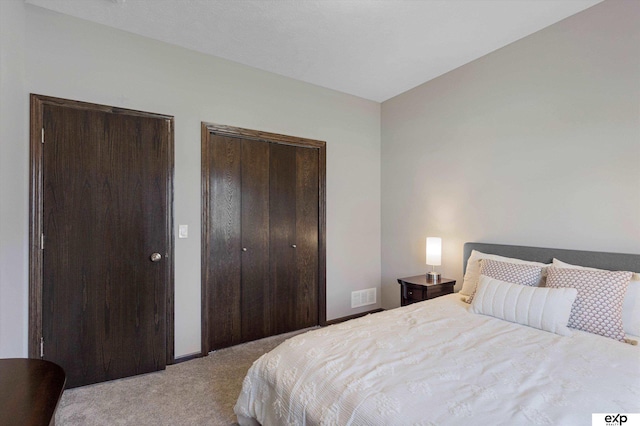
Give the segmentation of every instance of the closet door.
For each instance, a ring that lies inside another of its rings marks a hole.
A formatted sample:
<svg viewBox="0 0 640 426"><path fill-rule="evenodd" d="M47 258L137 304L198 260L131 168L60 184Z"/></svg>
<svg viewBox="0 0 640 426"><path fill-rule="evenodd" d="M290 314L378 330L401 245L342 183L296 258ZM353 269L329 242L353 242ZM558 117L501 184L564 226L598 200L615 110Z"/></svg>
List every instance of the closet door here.
<svg viewBox="0 0 640 426"><path fill-rule="evenodd" d="M243 341L255 340L271 335L271 311L269 283L269 143L252 140L242 140L242 204L241 223L242 245L241 314L241 336Z"/></svg>
<svg viewBox="0 0 640 426"><path fill-rule="evenodd" d="M244 342L324 323L326 319L325 294L325 142L202 122L202 343L202 353Z"/></svg>
<svg viewBox="0 0 640 426"><path fill-rule="evenodd" d="M318 150L285 145L272 144L270 166L271 170L270 189L270 220L271 240L270 251L271 273L271 286L273 294L274 326L274 333L282 333L318 324Z"/></svg>
<svg viewBox="0 0 640 426"><path fill-rule="evenodd" d="M318 279L318 249L319 207L318 150L298 147L296 151L296 213L295 230L297 247L295 251L295 269L297 285L295 287L295 323L296 329L308 327L318 324L318 288L319 284Z"/></svg>
<svg viewBox="0 0 640 426"><path fill-rule="evenodd" d="M209 149L211 169L210 180L211 195L210 202L210 222L213 226L209 241L211 269L207 271L209 330L209 349L218 349L242 342L257 339L271 335L271 314L269 280L269 143L233 137L212 135Z"/></svg>
<svg viewBox="0 0 640 426"><path fill-rule="evenodd" d="M296 268L296 185L296 147L274 143L271 147L270 166L271 173L270 186L270 281L273 298L272 303L273 308L274 334L278 334L291 331L296 329L296 295L297 291Z"/></svg>
<svg viewBox="0 0 640 426"><path fill-rule="evenodd" d="M207 160L211 166L209 178L210 197L209 214L210 231L207 242L210 250L208 262L210 267L206 270L207 294L207 306L209 318L208 339L210 351L241 342L241 274L242 268L241 209L242 192L241 170L242 146L240 140L236 138L212 135L208 149L209 156Z"/></svg>

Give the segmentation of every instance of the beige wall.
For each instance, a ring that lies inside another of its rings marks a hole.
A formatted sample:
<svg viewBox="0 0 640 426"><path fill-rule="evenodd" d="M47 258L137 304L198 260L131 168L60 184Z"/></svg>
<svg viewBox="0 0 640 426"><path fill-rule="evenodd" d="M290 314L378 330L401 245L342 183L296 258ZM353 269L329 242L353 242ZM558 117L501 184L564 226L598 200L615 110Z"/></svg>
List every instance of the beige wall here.
<svg viewBox="0 0 640 426"><path fill-rule="evenodd" d="M632 0L607 1L386 102L378 104L47 11L16 0L0 0L0 356L26 356L27 314L28 158L28 92L175 115L176 123L175 222L190 225L190 239L176 239L176 356L197 352L200 344L200 120L327 141L327 312L330 319L370 309L349 307L350 291L381 285L386 308L399 305L397 277L424 273L424 236L444 237L443 274L460 280L462 245L466 240L640 253L640 110L639 3Z"/></svg>
<svg viewBox="0 0 640 426"><path fill-rule="evenodd" d="M462 280L462 243L474 241L621 252L640 253L640 1L609 0L382 103L382 269L383 307L399 305L399 290L395 278L425 272L424 236L443 237L443 275Z"/></svg>
<svg viewBox="0 0 640 426"><path fill-rule="evenodd" d="M27 297L28 293L27 274L28 198L28 102L25 96L24 67L25 19L24 6L21 0L0 1L0 358L26 355L25 345L27 333Z"/></svg>
<svg viewBox="0 0 640 426"><path fill-rule="evenodd" d="M189 239L175 239L175 284L176 356L200 351L200 122L205 121L327 141L327 318L331 319L365 311L380 305L350 309L351 290L380 286L380 104L293 80L95 24L27 5L26 9L26 43L24 51L24 88L10 98L26 100L29 92L166 114L175 116L175 224L189 224ZM2 218L3 229L17 226L9 249L17 253L20 269L26 264L27 231L27 140L25 136L10 142L12 151L2 175L15 176L14 182L2 180L3 204L8 201L15 210L11 217ZM26 274L19 270L13 282L2 282L2 290L18 291L5 302L16 307L12 312L0 312L1 322L12 321L19 329L26 330ZM26 342L21 335L12 335L0 341L0 355L26 355ZM13 134L25 135L28 120L22 111L11 125ZM2 269L15 270L12 264L4 264ZM8 0L16 4L22 5L21 0Z"/></svg>

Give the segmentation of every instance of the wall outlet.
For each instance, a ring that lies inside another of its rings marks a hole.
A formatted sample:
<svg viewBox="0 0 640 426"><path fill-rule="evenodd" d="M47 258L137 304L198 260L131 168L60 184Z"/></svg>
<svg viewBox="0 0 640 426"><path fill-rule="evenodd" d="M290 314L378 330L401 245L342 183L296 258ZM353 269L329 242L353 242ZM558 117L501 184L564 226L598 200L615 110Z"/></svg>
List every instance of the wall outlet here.
<svg viewBox="0 0 640 426"><path fill-rule="evenodd" d="M376 288L370 288L365 290L353 291L351 294L351 308L355 308L368 305L375 304L376 302Z"/></svg>

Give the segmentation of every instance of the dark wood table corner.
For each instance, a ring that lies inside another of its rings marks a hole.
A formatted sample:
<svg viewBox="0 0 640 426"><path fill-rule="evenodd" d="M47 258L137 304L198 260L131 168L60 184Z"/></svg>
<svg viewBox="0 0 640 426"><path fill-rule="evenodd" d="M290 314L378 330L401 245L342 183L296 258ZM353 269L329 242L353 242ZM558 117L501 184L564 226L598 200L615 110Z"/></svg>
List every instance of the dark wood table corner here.
<svg viewBox="0 0 640 426"><path fill-rule="evenodd" d="M65 387L66 377L64 370L55 363L40 359L8 358L10 359L0 359L0 411L1 415L0 425L5 426L28 426L53 425L55 421L55 412Z"/></svg>

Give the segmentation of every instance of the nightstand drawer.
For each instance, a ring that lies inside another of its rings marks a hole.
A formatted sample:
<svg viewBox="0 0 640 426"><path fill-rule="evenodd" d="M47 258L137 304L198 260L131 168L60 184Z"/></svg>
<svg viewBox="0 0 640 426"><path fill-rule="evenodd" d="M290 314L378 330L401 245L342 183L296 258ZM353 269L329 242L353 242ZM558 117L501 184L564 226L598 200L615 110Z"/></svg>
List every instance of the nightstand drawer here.
<svg viewBox="0 0 640 426"><path fill-rule="evenodd" d="M453 285L441 285L439 286L433 286L435 287L427 289L427 294L426 298L429 299L434 298L452 293L453 291Z"/></svg>
<svg viewBox="0 0 640 426"><path fill-rule="evenodd" d="M425 297L423 288L418 287L408 286L404 286L403 288L405 294L402 296L406 299L419 301L420 300L424 300Z"/></svg>
<svg viewBox="0 0 640 426"><path fill-rule="evenodd" d="M427 281L425 275L416 276L398 279L398 283L401 285L401 305L404 306L417 302L434 298L453 293L453 288L455 284L455 280L444 278L439 279L435 282Z"/></svg>

